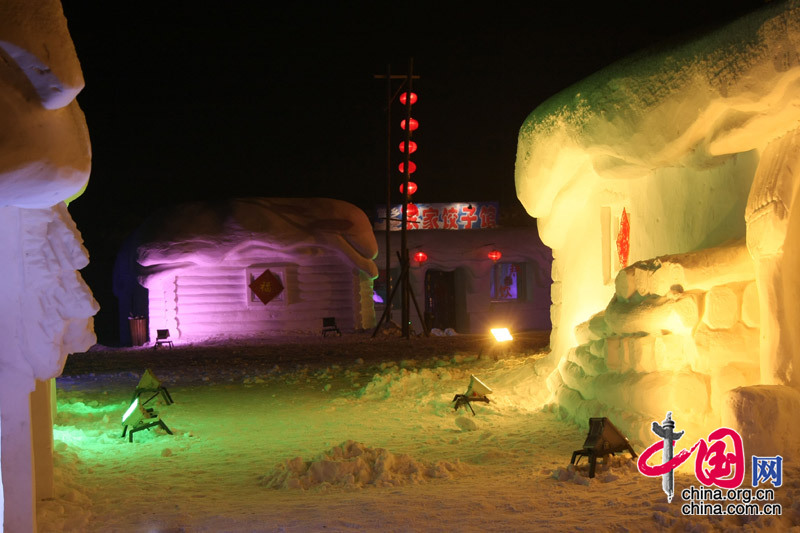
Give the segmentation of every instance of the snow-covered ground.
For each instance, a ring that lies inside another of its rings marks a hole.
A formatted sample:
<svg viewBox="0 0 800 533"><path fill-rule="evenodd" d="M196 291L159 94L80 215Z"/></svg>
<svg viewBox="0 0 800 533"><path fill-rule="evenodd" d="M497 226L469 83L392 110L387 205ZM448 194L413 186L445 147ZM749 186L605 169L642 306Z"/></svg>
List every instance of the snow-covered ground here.
<svg viewBox="0 0 800 533"><path fill-rule="evenodd" d="M272 339L235 343L222 342L155 350L147 347L123 350L97 348L70 356L63 376L58 379L58 413L54 427L56 455L56 499L39 503L39 531L444 531L633 531L650 530L711 531L745 526L751 529L785 529L800 522L800 476L795 465L784 465L784 486L776 491L783 508L782 518L682 517L679 496L668 505L659 480L642 476L626 452L598 466L596 477L590 480L584 459L577 470L568 465L573 451L582 447L588 429L560 421L547 402L546 373L539 367L547 337L533 335L501 350L477 337L463 336L410 340L353 335L322 339ZM175 404L151 403L174 434L170 436L160 429L136 432L133 444L121 437L121 418L144 368L150 368L172 395ZM493 389L490 404L475 403L476 417L463 409L453 412L453 395L465 391L472 373ZM676 474L677 488L698 484L690 474Z"/></svg>

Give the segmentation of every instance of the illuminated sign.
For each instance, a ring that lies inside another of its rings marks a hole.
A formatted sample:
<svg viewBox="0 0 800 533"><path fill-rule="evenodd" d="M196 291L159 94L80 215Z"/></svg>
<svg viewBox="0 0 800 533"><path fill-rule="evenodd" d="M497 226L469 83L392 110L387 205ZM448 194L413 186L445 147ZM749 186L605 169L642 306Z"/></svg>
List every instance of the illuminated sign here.
<svg viewBox="0 0 800 533"><path fill-rule="evenodd" d="M499 209L499 202L464 202L460 203L433 203L429 204L415 203L416 212L412 214L413 210L409 208L407 229L412 230L442 229L447 230L481 229L496 228ZM401 227L401 205L392 206L390 220L390 231L399 231ZM375 230L385 230L386 207L378 206L376 210L377 214L374 226Z"/></svg>

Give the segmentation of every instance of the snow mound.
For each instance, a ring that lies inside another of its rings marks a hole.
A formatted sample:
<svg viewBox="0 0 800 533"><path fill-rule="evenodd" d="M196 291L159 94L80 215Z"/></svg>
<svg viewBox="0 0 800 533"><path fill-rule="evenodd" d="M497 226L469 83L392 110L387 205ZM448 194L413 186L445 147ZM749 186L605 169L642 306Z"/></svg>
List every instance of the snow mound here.
<svg viewBox="0 0 800 533"><path fill-rule="evenodd" d="M312 461L305 461L300 457L288 460L275 466L271 472L259 478L259 485L277 489L296 489L325 488L331 486L338 486L348 488L362 488L366 486L374 486L381 487L423 483L435 479L450 479L454 473L461 471L464 466L457 462L438 461L434 463L419 462L406 454L395 454L383 448L370 448L362 443L349 440L321 454Z"/></svg>
<svg viewBox="0 0 800 533"><path fill-rule="evenodd" d="M605 458L598 458L596 465L595 476L594 481L601 483L610 483L618 480L621 478L635 477L638 473L635 460L631 459L629 455L621 455L619 456L609 456ZM588 461L582 461L581 464L575 465L571 464L564 468L557 468L549 473L551 477L561 482L570 482L581 485L590 485L589 470L589 465Z"/></svg>

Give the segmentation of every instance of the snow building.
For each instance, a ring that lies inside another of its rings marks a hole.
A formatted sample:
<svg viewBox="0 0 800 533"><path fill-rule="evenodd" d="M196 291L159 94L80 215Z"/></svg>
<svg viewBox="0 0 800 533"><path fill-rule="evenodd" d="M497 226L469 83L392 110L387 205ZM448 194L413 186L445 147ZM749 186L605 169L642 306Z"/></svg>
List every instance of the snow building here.
<svg viewBox="0 0 800 533"><path fill-rule="evenodd" d="M119 301L121 335L137 332L128 326L129 317L146 319L149 339L155 341L157 329L168 329L173 340L195 340L223 337L320 333L323 317L334 317L339 328L345 331L372 327L375 323L372 283L378 272L373 259L378 251L368 218L360 209L346 202L321 198L243 198L216 203L200 202L182 204L155 213L130 237L118 254L114 269L114 291ZM257 287L265 275L269 286L266 294ZM146 339L133 339L137 345Z"/></svg>
<svg viewBox="0 0 800 533"><path fill-rule="evenodd" d="M535 225L505 227L498 224L500 205L496 202L455 202L428 204L412 203L406 235L410 261L409 276L413 299L410 305L409 316L413 330L420 334L423 330L423 320L430 328L451 329L458 333L488 334L491 327L508 327L511 331L550 330L550 271L552 259L551 251L540 240ZM379 252L375 260L380 273L375 283L376 295L376 318L381 319L388 299L387 288L385 210L379 207L375 227ZM389 235L389 272L392 288L397 285L401 270L398 255L401 243L400 205L393 207ZM401 321L401 295L398 289L392 301L391 315L387 317L398 325Z"/></svg>
<svg viewBox="0 0 800 533"><path fill-rule="evenodd" d="M554 250L550 392L562 415L583 424L589 416L610 416L632 439L651 444L650 422L663 420L667 410L696 440L724 424L741 432L748 454L800 457L800 430L792 417L800 408L800 297L800 211L793 210L800 191L800 3L772 4L708 35L625 59L566 89L536 108L520 127L516 165L517 195L530 215L537 218L542 241Z"/></svg>
<svg viewBox="0 0 800 533"><path fill-rule="evenodd" d="M88 349L96 342L92 318L99 308L78 271L88 263L88 255L65 203L81 195L90 177L91 151L86 122L75 96L84 88L83 75L59 0L5 0L0 3L0 153L0 335L3 340L0 356L0 526L5 531L36 531L36 500L54 497L53 462L53 408L56 376L61 373L68 354Z"/></svg>

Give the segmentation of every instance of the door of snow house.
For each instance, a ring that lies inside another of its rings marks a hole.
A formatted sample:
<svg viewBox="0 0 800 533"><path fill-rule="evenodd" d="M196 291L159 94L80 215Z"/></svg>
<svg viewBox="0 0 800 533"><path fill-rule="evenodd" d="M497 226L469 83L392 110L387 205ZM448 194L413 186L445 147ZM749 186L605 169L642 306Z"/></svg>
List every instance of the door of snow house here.
<svg viewBox="0 0 800 533"><path fill-rule="evenodd" d="M456 328L455 285L455 273L430 269L425 273L425 317L429 327L442 329L451 328Z"/></svg>

